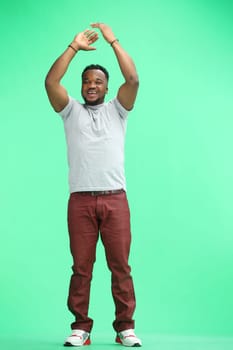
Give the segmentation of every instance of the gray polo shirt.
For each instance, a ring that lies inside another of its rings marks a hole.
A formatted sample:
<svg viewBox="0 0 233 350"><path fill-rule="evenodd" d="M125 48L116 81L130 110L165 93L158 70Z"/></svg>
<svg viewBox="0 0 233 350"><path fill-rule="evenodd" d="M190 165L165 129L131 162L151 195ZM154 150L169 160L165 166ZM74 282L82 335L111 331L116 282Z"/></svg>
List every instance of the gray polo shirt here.
<svg viewBox="0 0 233 350"><path fill-rule="evenodd" d="M69 96L69 101L65 108L59 113L63 119L65 131L67 146L69 170L69 183L70 193L82 191L95 191L119 189L126 189L124 166L124 150L126 127L126 119L128 112L119 102L116 98L106 103L95 106L84 105Z"/></svg>

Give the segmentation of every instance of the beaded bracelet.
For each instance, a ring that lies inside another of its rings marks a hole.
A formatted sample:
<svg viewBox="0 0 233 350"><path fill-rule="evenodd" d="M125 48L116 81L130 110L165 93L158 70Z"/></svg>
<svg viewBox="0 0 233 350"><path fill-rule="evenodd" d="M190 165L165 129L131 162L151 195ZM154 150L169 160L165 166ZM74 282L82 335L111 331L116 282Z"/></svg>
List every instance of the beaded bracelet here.
<svg viewBox="0 0 233 350"><path fill-rule="evenodd" d="M77 54L78 49L77 51L72 45L68 45L68 47L72 48Z"/></svg>
<svg viewBox="0 0 233 350"><path fill-rule="evenodd" d="M111 47L116 41L119 42L119 39L115 39L110 43Z"/></svg>

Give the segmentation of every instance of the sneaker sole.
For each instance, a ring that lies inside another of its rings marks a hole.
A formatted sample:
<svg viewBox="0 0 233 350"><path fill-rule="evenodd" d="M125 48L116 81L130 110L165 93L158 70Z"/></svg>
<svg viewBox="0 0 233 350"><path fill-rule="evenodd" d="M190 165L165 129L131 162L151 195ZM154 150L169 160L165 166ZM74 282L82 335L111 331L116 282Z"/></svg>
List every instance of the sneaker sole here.
<svg viewBox="0 0 233 350"><path fill-rule="evenodd" d="M136 343L132 345L127 345L123 344L122 339L121 341L120 337L116 337L115 342L116 340L116 343L120 344L127 347L140 347L143 346L139 343Z"/></svg>
<svg viewBox="0 0 233 350"><path fill-rule="evenodd" d="M82 345L75 345L69 342L65 342L64 345L66 347L77 347L89 345L91 344L91 341L89 337Z"/></svg>

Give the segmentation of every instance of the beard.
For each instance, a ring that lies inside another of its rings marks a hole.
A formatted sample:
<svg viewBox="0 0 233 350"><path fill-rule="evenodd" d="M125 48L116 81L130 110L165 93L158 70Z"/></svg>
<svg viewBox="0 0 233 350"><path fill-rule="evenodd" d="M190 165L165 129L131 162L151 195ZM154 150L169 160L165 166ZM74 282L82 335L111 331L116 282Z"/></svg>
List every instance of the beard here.
<svg viewBox="0 0 233 350"><path fill-rule="evenodd" d="M82 96L85 102L85 104L93 106L100 104L102 104L104 101L105 96L97 98L98 99L92 100L88 100L86 97Z"/></svg>

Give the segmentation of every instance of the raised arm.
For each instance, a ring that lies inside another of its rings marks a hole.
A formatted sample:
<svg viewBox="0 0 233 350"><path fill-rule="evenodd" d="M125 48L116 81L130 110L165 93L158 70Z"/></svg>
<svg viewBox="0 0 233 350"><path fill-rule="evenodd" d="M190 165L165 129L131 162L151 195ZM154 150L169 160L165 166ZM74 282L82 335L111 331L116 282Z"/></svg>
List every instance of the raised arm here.
<svg viewBox="0 0 233 350"><path fill-rule="evenodd" d="M88 29L80 33L75 36L72 42L58 59L54 63L50 69L46 77L45 82L45 86L48 96L50 102L55 111L58 112L62 110L66 106L68 102L68 95L66 90L60 83L68 68L70 63L76 54L79 50L83 50L88 51L96 49L90 45L94 43L98 38L98 34L93 30L88 30Z"/></svg>
<svg viewBox="0 0 233 350"><path fill-rule="evenodd" d="M113 32L110 27L103 23L94 23L90 25L94 28L99 28L104 38L112 47L116 56L123 76L125 81L120 87L118 91L117 97L119 101L125 109L130 110L133 108L137 93L139 84L139 81L135 65L132 59L128 54L122 47Z"/></svg>

